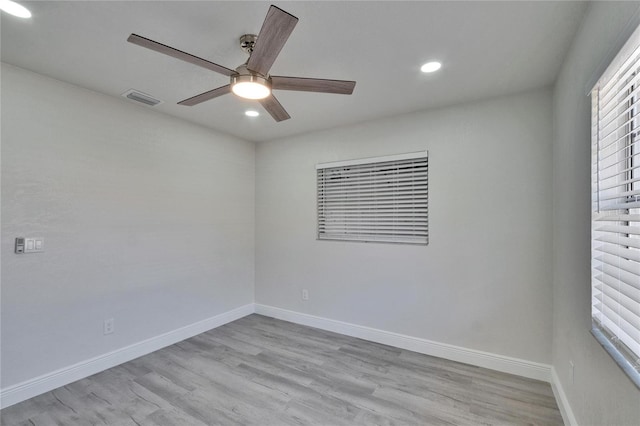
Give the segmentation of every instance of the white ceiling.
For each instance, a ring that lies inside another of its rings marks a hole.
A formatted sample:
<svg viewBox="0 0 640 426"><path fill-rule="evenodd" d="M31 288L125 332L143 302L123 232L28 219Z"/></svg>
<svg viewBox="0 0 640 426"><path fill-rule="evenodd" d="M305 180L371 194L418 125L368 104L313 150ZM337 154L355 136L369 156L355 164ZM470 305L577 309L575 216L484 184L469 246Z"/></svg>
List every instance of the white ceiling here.
<svg viewBox="0 0 640 426"><path fill-rule="evenodd" d="M276 5L299 18L299 22L270 71L275 75L357 80L356 88L352 96L284 91L273 92L293 118L276 124L258 103L228 95L191 107L175 105L178 101L228 83L227 77L126 42L129 33L136 33L233 69L247 60L237 41L242 34L258 32L271 2L216 1L24 1L34 16L28 21L1 14L1 60L8 63L112 96L118 96L132 87L165 101L153 109L251 141L262 141L410 112L547 86L553 83L586 8L586 3L565 1L501 2L310 1L298 2L278 1ZM441 61L444 67L434 75L419 72L421 64L434 59ZM242 114L249 106L261 111L261 117L251 119Z"/></svg>

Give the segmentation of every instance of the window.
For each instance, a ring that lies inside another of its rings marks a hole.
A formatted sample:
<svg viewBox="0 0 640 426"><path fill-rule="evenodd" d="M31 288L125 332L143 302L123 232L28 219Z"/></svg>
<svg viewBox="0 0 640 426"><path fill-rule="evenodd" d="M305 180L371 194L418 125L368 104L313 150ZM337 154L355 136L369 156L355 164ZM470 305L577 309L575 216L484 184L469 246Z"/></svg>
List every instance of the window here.
<svg viewBox="0 0 640 426"><path fill-rule="evenodd" d="M427 245L428 241L428 159L427 151L423 152L322 164L317 166L318 239L372 242L389 242Z"/></svg>
<svg viewBox="0 0 640 426"><path fill-rule="evenodd" d="M635 383L640 388L640 137L640 39L637 30L592 90L592 258L592 304L593 334Z"/></svg>

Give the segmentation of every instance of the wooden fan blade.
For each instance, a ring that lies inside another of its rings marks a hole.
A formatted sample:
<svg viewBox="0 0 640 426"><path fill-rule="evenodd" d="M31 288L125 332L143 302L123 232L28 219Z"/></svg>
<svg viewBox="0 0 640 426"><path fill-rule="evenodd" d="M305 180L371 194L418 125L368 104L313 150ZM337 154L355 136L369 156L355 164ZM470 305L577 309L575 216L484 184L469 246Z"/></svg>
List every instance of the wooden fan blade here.
<svg viewBox="0 0 640 426"><path fill-rule="evenodd" d="M236 71L230 69L201 58L182 51L135 34L131 34L126 41L158 52L193 64L230 77L232 74L236 74Z"/></svg>
<svg viewBox="0 0 640 426"><path fill-rule="evenodd" d="M229 93L231 92L231 85L226 85L215 89L205 92L182 101L178 102L179 105L192 106Z"/></svg>
<svg viewBox="0 0 640 426"><path fill-rule="evenodd" d="M259 101L265 109L274 119L277 122L283 121L291 118L287 112L273 95L271 95L266 98L259 100Z"/></svg>
<svg viewBox="0 0 640 426"><path fill-rule="evenodd" d="M298 21L298 18L272 5L268 12L258 35L258 38L247 64L247 68L250 70L266 76L274 62L290 35Z"/></svg>
<svg viewBox="0 0 640 426"><path fill-rule="evenodd" d="M352 94L356 83L355 81L335 80L293 77L275 76L271 76L272 85L272 89L302 91L329 93L340 94Z"/></svg>

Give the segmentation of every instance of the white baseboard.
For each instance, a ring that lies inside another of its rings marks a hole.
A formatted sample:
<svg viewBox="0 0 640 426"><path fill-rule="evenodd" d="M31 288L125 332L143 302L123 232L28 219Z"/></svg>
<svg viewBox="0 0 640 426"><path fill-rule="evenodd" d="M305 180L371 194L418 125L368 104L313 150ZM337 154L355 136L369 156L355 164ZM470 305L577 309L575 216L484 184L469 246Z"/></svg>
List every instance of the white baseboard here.
<svg viewBox="0 0 640 426"><path fill-rule="evenodd" d="M131 345L54 371L0 390L0 408L4 408L86 377L176 343L243 317L254 313L254 304L250 303L232 310Z"/></svg>
<svg viewBox="0 0 640 426"><path fill-rule="evenodd" d="M549 365L461 347L372 328L283 309L265 305L255 304L255 313L287 321L317 328L367 340L442 358L530 378L547 382L551 382L551 366Z"/></svg>
<svg viewBox="0 0 640 426"><path fill-rule="evenodd" d="M554 395L559 407L565 426L578 426L578 423L569 403L565 392L560 381L556 371L553 366L551 369L551 385Z"/></svg>
<svg viewBox="0 0 640 426"><path fill-rule="evenodd" d="M40 376L0 390L0 408L4 408L134 359L173 344L254 313L288 321L421 353L491 369L551 383L562 413L565 424L573 426L577 424L556 374L551 366L529 361L437 342L349 323L259 304L248 304L227 312L169 332L55 371Z"/></svg>

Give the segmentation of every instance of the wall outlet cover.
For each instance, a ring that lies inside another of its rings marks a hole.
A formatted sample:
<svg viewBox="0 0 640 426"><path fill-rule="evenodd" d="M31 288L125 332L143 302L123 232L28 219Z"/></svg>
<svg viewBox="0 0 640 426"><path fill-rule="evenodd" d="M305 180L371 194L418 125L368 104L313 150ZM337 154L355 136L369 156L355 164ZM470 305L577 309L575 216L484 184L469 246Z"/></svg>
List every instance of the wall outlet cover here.
<svg viewBox="0 0 640 426"><path fill-rule="evenodd" d="M105 320L103 326L103 331L104 335L106 335L114 333L115 329L114 319L110 318Z"/></svg>

